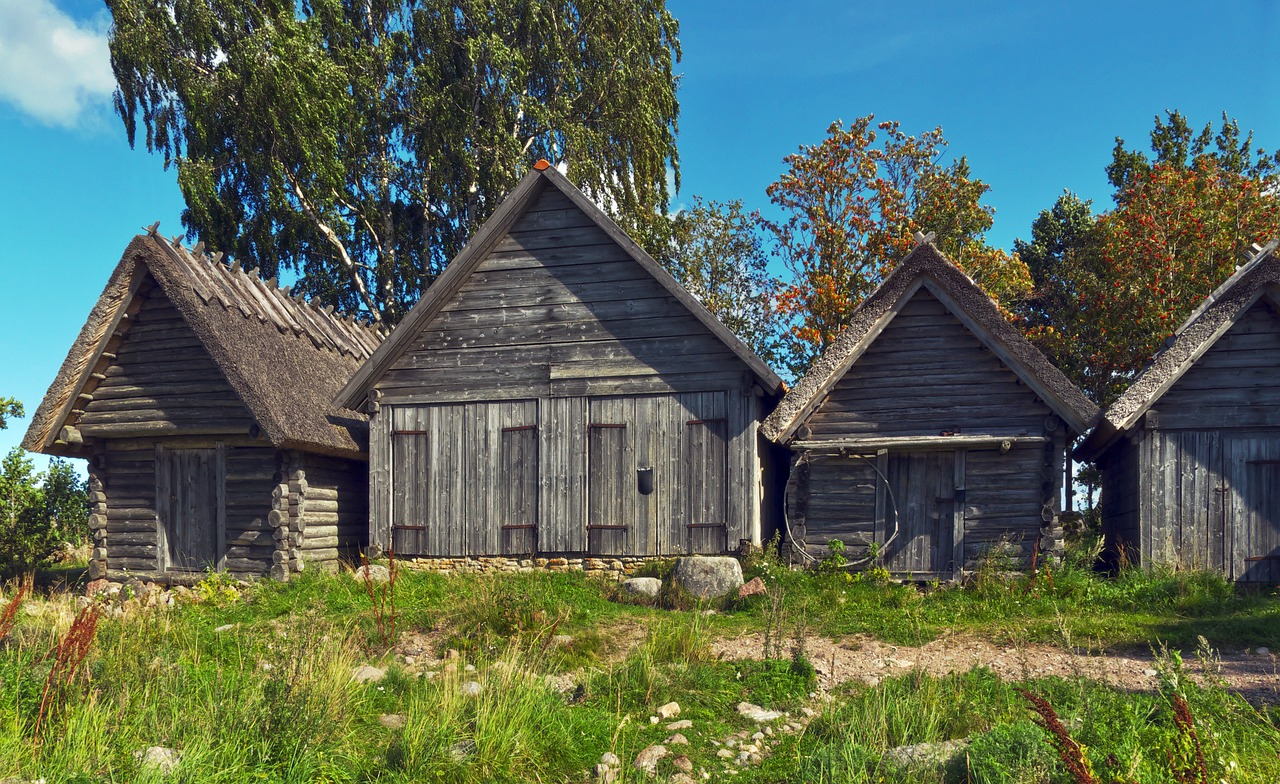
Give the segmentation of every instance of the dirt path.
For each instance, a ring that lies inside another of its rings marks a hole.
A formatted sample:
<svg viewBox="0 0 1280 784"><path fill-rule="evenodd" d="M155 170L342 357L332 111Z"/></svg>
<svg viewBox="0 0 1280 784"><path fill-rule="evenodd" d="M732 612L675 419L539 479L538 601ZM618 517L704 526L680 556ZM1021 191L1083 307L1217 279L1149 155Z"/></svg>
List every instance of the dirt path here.
<svg viewBox="0 0 1280 784"><path fill-rule="evenodd" d="M965 671L982 665L1007 680L1054 676L1067 678L1084 677L1128 690L1152 690L1158 685L1153 655L1086 654L1038 644L1000 646L972 637L946 637L918 647L891 646L864 635L857 635L835 642L821 638L806 641L809 657L818 671L820 683L825 689L855 679L874 686L884 678L919 669L936 676ZM1220 675L1226 683L1252 703L1280 704L1280 663L1274 653L1239 653L1220 656ZM763 637L754 634L716 640L715 653L727 659L760 659L762 652ZM1186 670L1196 677L1204 678L1202 664L1189 652L1183 656Z"/></svg>

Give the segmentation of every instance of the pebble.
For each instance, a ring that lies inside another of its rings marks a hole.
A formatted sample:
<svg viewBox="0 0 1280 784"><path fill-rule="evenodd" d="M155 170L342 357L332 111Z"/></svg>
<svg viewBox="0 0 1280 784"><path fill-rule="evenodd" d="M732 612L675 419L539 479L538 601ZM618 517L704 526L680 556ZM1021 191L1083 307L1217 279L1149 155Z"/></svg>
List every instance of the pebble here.
<svg viewBox="0 0 1280 784"><path fill-rule="evenodd" d="M475 681L467 681L462 684L461 689L462 694L473 697L478 696L482 693L483 689L482 685Z"/></svg>
<svg viewBox="0 0 1280 784"><path fill-rule="evenodd" d="M741 715L758 723L763 723L775 720L783 716L782 712L776 711L766 710L759 706L751 703L742 702L737 705L737 712Z"/></svg>
<svg viewBox="0 0 1280 784"><path fill-rule="evenodd" d="M214 629L214 633L221 633L229 631L235 629L235 624L225 624Z"/></svg>
<svg viewBox="0 0 1280 784"><path fill-rule="evenodd" d="M1269 648L1265 646L1260 646L1255 648L1255 652L1259 655L1265 656L1270 654L1271 652Z"/></svg>
<svg viewBox="0 0 1280 784"><path fill-rule="evenodd" d="M606 764L600 763L595 766L594 771L596 779L604 784L612 784L616 776L616 769Z"/></svg>
<svg viewBox="0 0 1280 784"><path fill-rule="evenodd" d="M730 749L722 748L716 752L717 757L727 759L732 758L736 755Z"/></svg>
<svg viewBox="0 0 1280 784"><path fill-rule="evenodd" d="M664 745L689 745L688 739L683 734L677 733L667 738L664 742Z"/></svg>
<svg viewBox="0 0 1280 784"><path fill-rule="evenodd" d="M476 667L471 664L467 664L464 668L464 672L476 672Z"/></svg>
<svg viewBox="0 0 1280 784"><path fill-rule="evenodd" d="M612 752L605 752L600 759L600 764L611 766L621 766L621 760Z"/></svg>
<svg viewBox="0 0 1280 784"><path fill-rule="evenodd" d="M751 735L751 739L757 741L763 740L766 736L765 733L759 731Z"/></svg>
<svg viewBox="0 0 1280 784"><path fill-rule="evenodd" d="M403 658L404 663L407 665L411 665L415 664L416 659L412 656L405 655Z"/></svg>
<svg viewBox="0 0 1280 784"><path fill-rule="evenodd" d="M687 729L691 729L694 723L690 720L684 719L686 720L680 720L668 723L665 728L670 731Z"/></svg>
<svg viewBox="0 0 1280 784"><path fill-rule="evenodd" d="M386 671L382 669L368 665L362 665L353 669L352 674L352 678L358 682L363 683L378 682L385 678Z"/></svg>
<svg viewBox="0 0 1280 784"><path fill-rule="evenodd" d="M175 772L179 766L181 758L181 753L174 749L158 746L154 746L135 752L134 756L141 769L155 772L163 776L168 776Z"/></svg>
<svg viewBox="0 0 1280 784"><path fill-rule="evenodd" d="M1146 669L1143 671L1143 675L1149 677L1154 677L1158 675L1157 670L1153 669Z"/></svg>
<svg viewBox="0 0 1280 784"><path fill-rule="evenodd" d="M693 769L693 764L688 756L683 754L673 758L671 763L673 767L682 772L687 773L691 773Z"/></svg>
<svg viewBox="0 0 1280 784"><path fill-rule="evenodd" d="M676 702L670 702L661 706L657 710L657 714L660 720L665 720L674 718L679 716L681 710L680 705Z"/></svg>
<svg viewBox="0 0 1280 784"><path fill-rule="evenodd" d="M633 763L633 767L638 770L651 774L654 772L659 761L668 755L668 751L663 745L655 744L647 747L639 753Z"/></svg>

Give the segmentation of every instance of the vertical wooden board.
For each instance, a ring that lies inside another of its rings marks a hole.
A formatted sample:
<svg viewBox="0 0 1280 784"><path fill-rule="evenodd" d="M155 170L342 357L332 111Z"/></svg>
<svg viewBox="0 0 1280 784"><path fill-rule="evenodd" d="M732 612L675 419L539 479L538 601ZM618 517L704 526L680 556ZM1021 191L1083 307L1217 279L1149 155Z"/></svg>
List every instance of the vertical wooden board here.
<svg viewBox="0 0 1280 784"><path fill-rule="evenodd" d="M566 466L566 453L570 442L565 429L569 399L554 398L539 400L539 428L538 440L541 469L538 516L537 542L539 551L552 552L564 544L553 521L559 521L562 526L582 524L578 521L569 519L568 506L568 480Z"/></svg>
<svg viewBox="0 0 1280 784"><path fill-rule="evenodd" d="M224 570L226 554L226 448L225 444L219 443L214 453L215 466L214 475L215 521L214 562L218 570Z"/></svg>
<svg viewBox="0 0 1280 784"><path fill-rule="evenodd" d="M1226 574L1228 571L1224 556L1224 495L1226 484L1223 469L1223 441L1219 432L1211 431L1206 434L1206 480L1208 501L1207 520L1209 543L1209 557L1212 568Z"/></svg>
<svg viewBox="0 0 1280 784"><path fill-rule="evenodd" d="M368 497L369 523L368 541L370 547L376 547L386 551L391 547L390 495L391 445L390 430L395 408L384 406L370 418L370 441Z"/></svg>
<svg viewBox="0 0 1280 784"><path fill-rule="evenodd" d="M684 479L684 423L691 417L682 395L660 397L658 418L661 423L662 450L661 455L661 485L658 489L662 506L662 529L665 533L665 541L660 542L660 552L665 555L681 555L690 553L689 521L687 514L689 488Z"/></svg>
<svg viewBox="0 0 1280 784"><path fill-rule="evenodd" d="M166 451L163 446L157 445L154 452L154 460L156 484L155 495L157 555L157 571L162 572L168 568L169 562L171 512L170 508L171 486L172 481L169 462L166 458ZM110 548L108 544L108 564L110 564Z"/></svg>
<svg viewBox="0 0 1280 784"><path fill-rule="evenodd" d="M468 493L466 463L467 427L466 405L451 406L451 425L449 451L450 457L447 472L448 476L449 542L447 553L451 555L464 554L468 551L468 517L472 511L472 500Z"/></svg>
<svg viewBox="0 0 1280 784"><path fill-rule="evenodd" d="M952 536L951 567L952 578L957 581L961 578L964 566L965 536L965 500L967 496L966 465L966 451L959 448L954 454L953 471Z"/></svg>
<svg viewBox="0 0 1280 784"><path fill-rule="evenodd" d="M655 492L645 495L639 492L639 472L645 468L654 469L655 489L659 478L654 464L663 423L658 417L659 398L654 395L629 398L626 402L628 421L634 423L635 436L632 441L634 450L634 468L627 483L634 517L635 537L635 546L648 553L657 554L661 551L661 539L665 538L657 514L657 498Z"/></svg>

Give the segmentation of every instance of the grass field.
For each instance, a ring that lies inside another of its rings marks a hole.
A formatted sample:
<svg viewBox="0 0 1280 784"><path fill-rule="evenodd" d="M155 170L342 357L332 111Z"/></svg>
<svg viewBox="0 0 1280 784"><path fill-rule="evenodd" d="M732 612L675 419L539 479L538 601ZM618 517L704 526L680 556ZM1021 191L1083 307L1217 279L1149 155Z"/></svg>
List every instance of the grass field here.
<svg viewBox="0 0 1280 784"><path fill-rule="evenodd" d="M651 781L680 775L673 757L686 755L695 779L765 782L803 781L1076 782L1018 687L1049 700L1095 781L1280 781L1280 712L1252 706L1222 686L1187 678L1181 658L1193 661L1200 637L1219 649L1280 645L1280 600L1274 591L1240 591L1209 575L1129 572L1107 579L1070 565L1032 579L984 577L963 588L902 586L833 572L793 573L759 557L746 570L764 577L773 594L702 607L669 593L658 608L620 600L614 586L577 574L450 576L402 571L395 582L396 641L387 646L364 586L347 574L258 584L239 591L213 578L169 607L107 601L79 668L67 637L78 609L75 595L53 591L24 602L0 648L0 781L95 782L153 781L382 782L587 781L604 752L616 753L615 781L644 779L630 764L639 752L673 733L649 718L664 703L679 702L689 746L672 746ZM1175 652L1160 659L1160 689L1127 692L1080 677L1007 682L984 669L934 678L914 671L867 685L853 681L821 692L799 641L861 633L908 646L956 632L1009 645L1029 643L1119 649L1167 644ZM766 632L783 642L776 659L721 661L711 653L717 637ZM948 761L905 768L885 753L896 747L956 739L968 744ZM734 708L743 701L786 712L761 742L735 736L763 729ZM135 754L154 745L177 750L181 764L167 777L141 764ZM752 742L769 748L754 764L736 765L718 755L732 739L735 753ZM359 684L351 673L365 663L386 669L385 679ZM1193 718L1193 733L1179 727L1179 699ZM411 665L402 655L410 644L427 649Z"/></svg>

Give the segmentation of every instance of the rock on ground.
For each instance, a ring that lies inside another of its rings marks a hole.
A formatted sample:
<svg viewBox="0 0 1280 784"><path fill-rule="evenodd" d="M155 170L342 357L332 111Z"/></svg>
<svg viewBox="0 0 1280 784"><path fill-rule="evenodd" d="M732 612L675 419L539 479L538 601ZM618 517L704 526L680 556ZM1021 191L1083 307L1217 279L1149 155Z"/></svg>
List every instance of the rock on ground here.
<svg viewBox="0 0 1280 784"><path fill-rule="evenodd" d="M676 702L670 702L661 706L657 710L657 714L660 720L665 720L677 717L680 713L680 705Z"/></svg>
<svg viewBox="0 0 1280 784"><path fill-rule="evenodd" d="M686 773L691 773L693 770L693 764L690 758L686 755L682 754L673 758L671 762L672 766L679 771Z"/></svg>
<svg viewBox="0 0 1280 784"><path fill-rule="evenodd" d="M390 572L387 567L377 564L371 564L366 566L362 566L353 571L353 577L358 581L363 582L367 577L374 583L388 582L390 579Z"/></svg>
<svg viewBox="0 0 1280 784"><path fill-rule="evenodd" d="M778 711L766 710L757 705L745 702L742 702L737 705L737 712L744 717L759 723L769 722L779 718L784 714Z"/></svg>
<svg viewBox="0 0 1280 784"><path fill-rule="evenodd" d="M922 743L898 747L888 750L885 754L885 760L904 767L923 766L934 766L946 763L966 748L970 742L967 738L934 743Z"/></svg>
<svg viewBox="0 0 1280 784"><path fill-rule="evenodd" d="M483 688L481 684L475 681L467 681L461 685L461 691L464 695L473 697L482 694Z"/></svg>
<svg viewBox="0 0 1280 784"><path fill-rule="evenodd" d="M180 765L181 754L177 750L164 747L154 746L146 749L137 751L134 755L141 769L153 771L165 777L175 772Z"/></svg>
<svg viewBox="0 0 1280 784"><path fill-rule="evenodd" d="M738 599L744 599L752 596L765 594L767 590L762 578L758 576L742 586L738 589Z"/></svg>
<svg viewBox="0 0 1280 784"><path fill-rule="evenodd" d="M647 747L638 754L632 766L638 770L650 775L656 771L656 767L659 761L668 755L668 751L663 745L655 744Z"/></svg>
<svg viewBox="0 0 1280 784"><path fill-rule="evenodd" d="M673 575L673 581L687 592L700 599L709 599L721 597L741 587L743 583L741 567L737 559L730 557L717 557L695 556L678 559Z"/></svg>
<svg viewBox="0 0 1280 784"><path fill-rule="evenodd" d="M645 596L649 598L656 598L661 590L661 580L650 577L638 577L625 580L621 583L621 589L626 593Z"/></svg>
<svg viewBox="0 0 1280 784"><path fill-rule="evenodd" d="M407 717L402 714L381 714L378 719L380 724L385 727L392 730L399 730L405 728L407 721Z"/></svg>
<svg viewBox="0 0 1280 784"><path fill-rule="evenodd" d="M362 665L353 669L352 674L352 678L361 683L379 682L386 677L386 670L368 665Z"/></svg>
<svg viewBox="0 0 1280 784"><path fill-rule="evenodd" d="M688 729L693 728L693 722L686 719L668 723L665 728L670 731Z"/></svg>
<svg viewBox="0 0 1280 784"><path fill-rule="evenodd" d="M664 745L689 745L689 741L683 734L675 733L669 737L664 741Z"/></svg>

